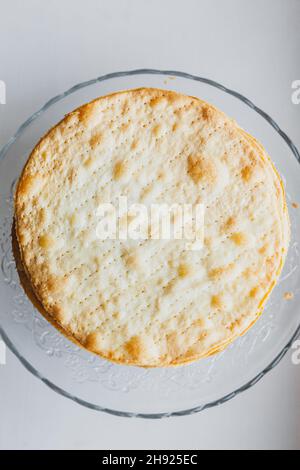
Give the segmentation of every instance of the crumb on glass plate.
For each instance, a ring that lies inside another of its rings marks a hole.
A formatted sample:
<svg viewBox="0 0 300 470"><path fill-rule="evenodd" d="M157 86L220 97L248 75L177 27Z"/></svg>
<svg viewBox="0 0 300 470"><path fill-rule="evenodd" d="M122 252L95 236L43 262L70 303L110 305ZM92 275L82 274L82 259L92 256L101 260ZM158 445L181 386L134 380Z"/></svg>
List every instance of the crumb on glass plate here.
<svg viewBox="0 0 300 470"><path fill-rule="evenodd" d="M293 300L294 296L295 295L291 292L286 292L284 295L285 300Z"/></svg>

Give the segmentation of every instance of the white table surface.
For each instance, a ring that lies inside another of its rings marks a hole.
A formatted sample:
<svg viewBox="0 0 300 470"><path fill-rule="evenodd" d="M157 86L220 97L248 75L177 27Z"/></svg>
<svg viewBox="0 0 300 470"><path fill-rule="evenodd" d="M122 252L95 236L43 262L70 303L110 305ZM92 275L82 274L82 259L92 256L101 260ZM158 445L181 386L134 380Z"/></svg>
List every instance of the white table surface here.
<svg viewBox="0 0 300 470"><path fill-rule="evenodd" d="M183 70L214 79L245 94L275 118L300 148L300 105L291 104L291 83L300 77L300 0L51 0L0 0L0 80L5 80L7 87L7 105L0 105L0 145L4 144L22 122L48 99L76 83L113 71L147 67ZM118 418L85 409L56 394L28 373L11 353L7 353L7 364L0 367L0 449L7 449L185 449L232 449L278 448L287 449L300 448L300 366L293 365L290 352L278 367L250 391L221 407L193 416L157 421Z"/></svg>

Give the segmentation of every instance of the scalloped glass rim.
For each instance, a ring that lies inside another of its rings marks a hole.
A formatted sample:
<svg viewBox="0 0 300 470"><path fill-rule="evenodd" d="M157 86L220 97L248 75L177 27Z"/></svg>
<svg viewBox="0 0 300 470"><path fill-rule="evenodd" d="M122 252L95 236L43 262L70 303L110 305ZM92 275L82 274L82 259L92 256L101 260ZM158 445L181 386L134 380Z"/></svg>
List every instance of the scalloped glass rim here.
<svg viewBox="0 0 300 470"><path fill-rule="evenodd" d="M104 75L92 80L87 81L76 85L64 93L56 96L47 102L44 106L25 121L19 128L16 133L0 151L0 162L4 159L7 154L9 149L29 126L34 121L49 108L69 95L83 88L115 78L142 75L160 75L170 77L177 77L197 81L218 89L238 99L251 108L268 122L286 143L297 160L300 164L300 155L298 150L291 140L286 134L270 116L241 94L224 86L219 83L209 79L178 71L168 70L142 69L137 70L117 72ZM241 393L249 389L263 378L268 373L277 366L291 347L293 343L300 335L300 324L286 345L267 367L252 379L231 393L219 399L200 406L180 411L163 413L138 413L118 411L96 405L75 396L59 387L45 377L28 362L19 352L0 324L0 334L7 346L16 356L29 372L38 378L54 391L79 404L91 409L108 413L114 415L124 417L134 417L155 419L174 416L181 416L193 414L222 404L232 399Z"/></svg>

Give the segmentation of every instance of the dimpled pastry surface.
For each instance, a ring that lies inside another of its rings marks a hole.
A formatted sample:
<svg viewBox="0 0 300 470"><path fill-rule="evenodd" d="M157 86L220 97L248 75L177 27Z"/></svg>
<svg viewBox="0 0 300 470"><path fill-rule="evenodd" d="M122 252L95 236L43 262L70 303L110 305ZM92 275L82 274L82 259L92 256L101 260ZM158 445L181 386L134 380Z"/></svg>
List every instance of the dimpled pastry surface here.
<svg viewBox="0 0 300 470"><path fill-rule="evenodd" d="M281 271L289 244L289 221L283 186L277 171L262 146L222 112L201 100L170 91L143 88L121 92L100 98L70 113L40 141L32 153L19 180L15 200L16 231L23 266L36 296L46 311L63 331L87 349L117 363L147 367L160 367L185 364L210 355L222 349L248 330L259 317ZM203 204L205 209L204 244L202 250L189 250L184 239L159 240L101 239L97 235L97 210L102 203L116 204L121 196L126 197L129 205L138 203L149 207L153 204Z"/></svg>

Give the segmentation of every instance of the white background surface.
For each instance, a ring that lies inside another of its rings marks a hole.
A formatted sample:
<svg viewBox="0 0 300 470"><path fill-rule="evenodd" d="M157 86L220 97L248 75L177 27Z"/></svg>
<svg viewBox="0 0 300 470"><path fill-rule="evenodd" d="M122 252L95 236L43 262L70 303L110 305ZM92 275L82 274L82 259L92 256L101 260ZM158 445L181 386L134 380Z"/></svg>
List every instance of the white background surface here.
<svg viewBox="0 0 300 470"><path fill-rule="evenodd" d="M182 70L214 79L244 94L269 113L280 124L300 148L300 107L291 103L291 82L300 78L300 0L54 0L0 0L0 79L7 83L7 105L0 105L0 145L4 144L22 122L50 98L77 83L109 72L144 67ZM85 409L55 394L27 372L9 352L6 366L0 366L0 449L7 449L159 449L211 449L300 448L300 366L291 365L291 352L270 375L252 389L229 403L198 415L161 421L132 420L114 417Z"/></svg>

